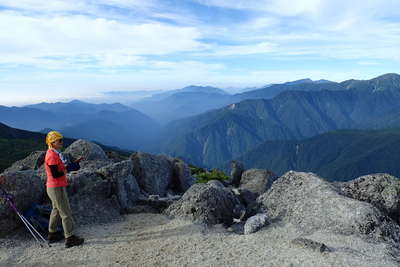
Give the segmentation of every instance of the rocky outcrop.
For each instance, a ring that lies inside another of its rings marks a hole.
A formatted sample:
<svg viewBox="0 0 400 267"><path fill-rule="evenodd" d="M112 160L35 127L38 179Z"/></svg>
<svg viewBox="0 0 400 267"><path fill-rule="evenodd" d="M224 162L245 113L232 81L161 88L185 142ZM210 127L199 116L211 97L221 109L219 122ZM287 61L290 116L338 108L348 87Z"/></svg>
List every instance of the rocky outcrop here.
<svg viewBox="0 0 400 267"><path fill-rule="evenodd" d="M36 151L34 152L33 152L27 157L14 163L14 164L5 170L5 172L11 172L27 170L32 169L39 169L40 167L44 162L46 152L44 151Z"/></svg>
<svg viewBox="0 0 400 267"><path fill-rule="evenodd" d="M196 180L191 174L189 166L183 161L179 159L171 158L169 158L173 168L172 187L173 190L178 193L183 193L187 191L192 185L196 183Z"/></svg>
<svg viewBox="0 0 400 267"><path fill-rule="evenodd" d="M213 186L219 188L225 188L225 186L221 181L217 180L211 180L207 182L208 185Z"/></svg>
<svg viewBox="0 0 400 267"><path fill-rule="evenodd" d="M39 203L43 200L44 194L44 187L39 176L37 176L35 171L31 170L25 170L27 171L6 172L2 174L6 179L6 183L1 186L3 189L14 196L13 200L17 208L22 212L26 211L33 203ZM0 236L7 234L22 224L19 217L16 214L10 207L8 203L2 199L0 199Z"/></svg>
<svg viewBox="0 0 400 267"><path fill-rule="evenodd" d="M240 217L240 212L244 209L239 200L231 190L206 184L195 184L183 195L181 199L174 203L166 210L166 214L189 219L196 222L204 223L208 225L218 224L222 223L226 225L231 225L234 218Z"/></svg>
<svg viewBox="0 0 400 267"><path fill-rule="evenodd" d="M146 212L161 212L181 196L176 194L182 194L195 183L195 179L191 175L188 165L181 160L164 156L157 156L144 153L135 153L127 160L117 154L112 154L113 159L109 159L101 147L96 144L83 140L77 140L64 150L63 155L67 163L83 157L80 163L80 169L67 174L69 185L67 189L72 210L76 221L80 223L106 222L119 217L120 213ZM16 204L19 208L24 209L29 208L33 201L49 201L45 193L46 174L44 164L45 151L39 151L33 153L26 158L13 164L8 170L16 170L29 169L26 175L34 177L37 181L30 188L30 184L16 184L16 197L22 196L25 202ZM5 206L1 206L0 232L7 232L16 227L14 215ZM24 172L15 172L10 179L22 176ZM26 182L30 179L20 179ZM20 189L23 185L27 189Z"/></svg>
<svg viewBox="0 0 400 267"><path fill-rule="evenodd" d="M117 196L121 209L121 213L129 213L133 211L136 204L140 197L140 189L135 177L132 175L133 165L132 160L127 160L116 163L113 163L106 166L96 172L112 182L113 190Z"/></svg>
<svg viewBox="0 0 400 267"><path fill-rule="evenodd" d="M102 148L98 145L92 142L90 142L85 140L79 139L73 143L65 149L65 153L69 153L73 158L77 159L81 157L83 157L85 161L94 160L108 160L108 158L106 154Z"/></svg>
<svg viewBox="0 0 400 267"><path fill-rule="evenodd" d="M106 222L118 217L120 214L120 207L117 199L112 190L112 183L110 180L106 179L99 174L85 170L82 170L70 173L68 176L69 185L67 189L72 210L74 215L74 219L80 223Z"/></svg>
<svg viewBox="0 0 400 267"><path fill-rule="evenodd" d="M230 179L229 183L236 187L239 186L242 175L242 174L244 171L244 167L242 163L237 161L231 161L231 170Z"/></svg>
<svg viewBox="0 0 400 267"><path fill-rule="evenodd" d="M305 173L290 171L275 181L270 190L260 196L257 200L261 207L261 210L265 211L271 220L277 220L295 225L302 233L311 233L322 230L348 235L353 234L358 234L378 240L392 240L396 242L400 241L400 226L371 204L346 197L334 186L312 173Z"/></svg>
<svg viewBox="0 0 400 267"><path fill-rule="evenodd" d="M362 176L354 180L341 184L341 189L344 194L352 198L370 203L385 213L398 223L400 223L400 179L397 178L388 174L373 174Z"/></svg>
<svg viewBox="0 0 400 267"><path fill-rule="evenodd" d="M98 160L84 160L80 162L80 165L81 169L86 169L89 171L95 172L99 169L112 163L114 162L108 159L100 159Z"/></svg>
<svg viewBox="0 0 400 267"><path fill-rule="evenodd" d="M246 204L249 204L255 201L257 197L265 192L270 188L272 184L278 177L272 172L268 170L264 169L250 169L243 172L240 182L240 186L239 187L241 191Z"/></svg>
<svg viewBox="0 0 400 267"><path fill-rule="evenodd" d="M170 160L166 156L160 155L153 155L141 152L137 152L131 155L131 159L133 163L133 175L137 178L139 186L147 193L151 195L158 195L163 197L166 196L168 189L172 182L173 172L173 167Z"/></svg>

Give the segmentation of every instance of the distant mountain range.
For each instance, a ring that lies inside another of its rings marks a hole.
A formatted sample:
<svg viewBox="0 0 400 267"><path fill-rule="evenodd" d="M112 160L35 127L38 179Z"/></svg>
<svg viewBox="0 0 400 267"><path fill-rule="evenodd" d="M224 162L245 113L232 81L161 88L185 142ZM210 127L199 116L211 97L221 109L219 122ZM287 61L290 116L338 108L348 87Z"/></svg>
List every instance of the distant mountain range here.
<svg viewBox="0 0 400 267"><path fill-rule="evenodd" d="M246 89L244 93L229 94L225 91L218 88L207 86L205 87L192 85L181 89L173 90L158 94L155 94L150 97L145 98L132 104L132 107L148 115L160 123L165 124L174 120L196 115L215 109L221 108L227 105L249 99L270 99L282 92L292 90L312 91L323 90L337 90L340 88L336 83L325 80L313 81L310 79L303 79L282 84L267 85L262 88L253 88L250 90Z"/></svg>
<svg viewBox="0 0 400 267"><path fill-rule="evenodd" d="M117 103L113 104L92 104L80 101L75 101L64 103L43 103L21 107L8 107L0 106L0 121L12 127L28 130L46 132L51 129L59 130L67 137L93 140L109 146L117 146L124 149L145 151L155 153L162 153L182 158L193 164L204 167L218 167L232 159L240 158L269 141L277 143L289 141L296 142L332 131L343 129L375 129L393 127L400 127L400 76L396 74L386 74L370 80L350 80L339 83L324 80L314 81L306 79L280 84L269 85L262 88L232 95L218 88L212 87L191 86L177 90L154 95L144 101L136 103L138 109ZM278 170L285 169L287 165L282 165Z"/></svg>
<svg viewBox="0 0 400 267"><path fill-rule="evenodd" d="M198 165L211 167L221 165L226 161L240 156L266 141L271 140L298 140L310 137L330 131L340 129L365 128L374 128L384 117L386 122L385 127L390 127L389 123L396 120L395 114L400 114L400 75L394 74L386 74L370 80L363 81L351 80L340 83L327 82L321 83L301 83L293 85L280 85L276 88L291 88L291 90L285 90L270 100L260 99L247 100L196 116L172 122L165 127L162 134L164 138L159 145L160 152L183 158L188 161ZM248 96L263 98L273 87L266 89L244 93Z"/></svg>
<svg viewBox="0 0 400 267"><path fill-rule="evenodd" d="M221 89L213 87L189 86L181 89L168 91L163 93L153 95L138 102L133 103L132 107L146 114L160 123L165 124L173 120L179 119L190 116L200 114L208 110L221 107L235 101L229 94Z"/></svg>
<svg viewBox="0 0 400 267"><path fill-rule="evenodd" d="M366 174L385 172L400 178L400 129L384 129L380 130L344 130L327 133L303 140L299 141L267 141L241 156L237 160L243 162L246 168L264 168L273 170L276 174L280 175L290 170L313 172L331 181L347 181ZM221 166L226 171L230 169L229 162Z"/></svg>
<svg viewBox="0 0 400 267"><path fill-rule="evenodd" d="M135 150L140 149L144 146L151 140L158 130L159 125L153 120L146 115L134 109L117 103L113 104L92 104L76 100L65 103L43 103L22 107L0 107L0 121L13 127L33 131L41 131L44 129L53 129L61 131L65 136L73 138L83 138L99 142L111 146L116 146L127 149Z"/></svg>
<svg viewBox="0 0 400 267"><path fill-rule="evenodd" d="M74 100L66 103L62 102L50 103L45 103L45 102L37 104L30 105L24 106L27 108L31 108L40 110L47 111L58 114L66 114L77 115L90 114L94 114L98 112L105 111L121 112L133 110L131 108L123 105L119 103L107 104L92 104L77 100Z"/></svg>

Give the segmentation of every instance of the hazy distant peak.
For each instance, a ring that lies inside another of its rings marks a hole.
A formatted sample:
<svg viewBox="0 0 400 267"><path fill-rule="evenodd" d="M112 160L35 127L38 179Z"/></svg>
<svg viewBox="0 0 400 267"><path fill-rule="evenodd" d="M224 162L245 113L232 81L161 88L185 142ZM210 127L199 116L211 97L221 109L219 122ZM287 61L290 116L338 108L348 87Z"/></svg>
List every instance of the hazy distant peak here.
<svg viewBox="0 0 400 267"><path fill-rule="evenodd" d="M78 100L73 100L68 103L70 104L88 104L88 103ZM62 103L61 101L60 103Z"/></svg>
<svg viewBox="0 0 400 267"><path fill-rule="evenodd" d="M371 80L384 81L394 81L399 82L400 80L400 75L395 73L386 73L388 74L384 74L377 77Z"/></svg>
<svg viewBox="0 0 400 267"><path fill-rule="evenodd" d="M332 81L324 79L320 79L320 80L313 81L313 83L319 84L326 83L335 83Z"/></svg>
<svg viewBox="0 0 400 267"><path fill-rule="evenodd" d="M286 85L293 85L305 83L312 83L313 81L309 78L304 78L306 79L302 79L288 82L284 83Z"/></svg>
<svg viewBox="0 0 400 267"><path fill-rule="evenodd" d="M284 83L284 85L296 85L306 83L322 84L325 83L333 83L333 82L328 80L322 79L313 81L313 80L309 78L304 78L306 79L302 79L289 82Z"/></svg>
<svg viewBox="0 0 400 267"><path fill-rule="evenodd" d="M201 86L191 85L186 87L185 87L181 89L182 91L189 92L197 92L210 93L227 94L228 94L227 92L219 88L208 86Z"/></svg>

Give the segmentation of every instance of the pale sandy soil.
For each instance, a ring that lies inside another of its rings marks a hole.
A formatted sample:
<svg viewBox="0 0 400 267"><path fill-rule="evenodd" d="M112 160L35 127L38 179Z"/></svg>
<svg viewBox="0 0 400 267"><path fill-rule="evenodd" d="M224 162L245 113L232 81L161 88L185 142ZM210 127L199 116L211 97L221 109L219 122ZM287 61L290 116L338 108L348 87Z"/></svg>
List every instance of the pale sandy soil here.
<svg viewBox="0 0 400 267"><path fill-rule="evenodd" d="M308 249L300 248L290 244L291 240L301 235L290 225L282 226L275 224L269 226L257 233L245 236L232 233L219 226L208 228L182 220L171 220L163 215L155 214L135 214L125 216L121 221L102 225L82 226L78 228L78 234L86 238L86 242L83 246L65 249L63 242L58 243L49 248L41 248L27 235L18 234L11 237L0 239L0 266L180 266L216 266L220 267L231 266L362 266L400 266L388 255L389 251L385 245L381 243L375 244L366 242L359 238L353 236L349 237L323 233L314 233L306 238L325 243L333 252L325 253L315 252Z"/></svg>

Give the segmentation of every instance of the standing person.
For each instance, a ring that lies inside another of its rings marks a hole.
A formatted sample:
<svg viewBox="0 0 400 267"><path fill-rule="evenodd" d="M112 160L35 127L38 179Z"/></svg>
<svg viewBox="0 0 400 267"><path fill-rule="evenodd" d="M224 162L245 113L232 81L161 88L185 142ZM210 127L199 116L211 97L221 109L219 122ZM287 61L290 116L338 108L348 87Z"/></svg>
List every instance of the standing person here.
<svg viewBox="0 0 400 267"><path fill-rule="evenodd" d="M46 137L46 143L48 147L45 158L45 166L47 177L47 193L52 203L52 211L50 217L48 239L50 244L61 240L65 237L65 247L67 248L83 244L84 239L73 234L74 224L66 188L68 184L66 175L67 173L66 163L60 151L63 146L63 137L58 131L50 131ZM61 219L64 232L64 237L61 232L57 232L57 226L60 220Z"/></svg>

